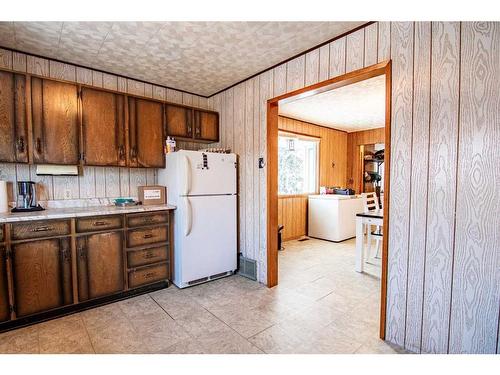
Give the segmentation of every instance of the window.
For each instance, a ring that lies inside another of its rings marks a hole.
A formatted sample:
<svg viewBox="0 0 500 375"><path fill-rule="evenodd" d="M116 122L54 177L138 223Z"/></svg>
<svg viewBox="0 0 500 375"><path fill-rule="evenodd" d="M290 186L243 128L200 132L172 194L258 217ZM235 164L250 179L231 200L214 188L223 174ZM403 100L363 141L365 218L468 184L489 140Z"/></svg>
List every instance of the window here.
<svg viewBox="0 0 500 375"><path fill-rule="evenodd" d="M318 177L318 150L319 140L311 138L288 133L280 133L278 139L278 168L279 172L278 191L279 195L289 195L314 193L317 191Z"/></svg>

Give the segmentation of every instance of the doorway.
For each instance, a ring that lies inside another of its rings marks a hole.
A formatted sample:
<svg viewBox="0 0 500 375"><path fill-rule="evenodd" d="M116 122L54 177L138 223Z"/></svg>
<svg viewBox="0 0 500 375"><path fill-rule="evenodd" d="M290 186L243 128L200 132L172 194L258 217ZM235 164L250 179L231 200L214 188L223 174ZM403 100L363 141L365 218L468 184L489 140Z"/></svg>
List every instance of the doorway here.
<svg viewBox="0 0 500 375"><path fill-rule="evenodd" d="M277 229L279 224L278 217L279 185L278 172L279 158L279 146L278 141L280 136L279 127L279 106L285 105L296 100L306 98L360 82L379 76L383 76L385 80L385 126L384 130L385 140L385 149L383 175L380 179L383 183L384 194L381 198L385 213L383 217L380 292L380 316L379 335L383 340L385 336L385 329L387 270L388 238L388 226L390 174L390 124L391 102L391 62L387 61L365 68L285 94L269 100L267 104L267 156L268 164L267 187L267 239L267 278L268 286L272 287L278 284L278 233Z"/></svg>

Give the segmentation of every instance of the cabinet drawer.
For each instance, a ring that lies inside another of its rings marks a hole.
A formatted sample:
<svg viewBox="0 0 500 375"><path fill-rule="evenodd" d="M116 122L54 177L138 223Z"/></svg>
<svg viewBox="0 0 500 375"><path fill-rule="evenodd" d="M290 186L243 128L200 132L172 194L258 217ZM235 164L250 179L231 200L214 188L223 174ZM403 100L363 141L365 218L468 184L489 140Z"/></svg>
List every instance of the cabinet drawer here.
<svg viewBox="0 0 500 375"><path fill-rule="evenodd" d="M140 286L149 284L163 280L168 280L169 274L169 266L166 262L158 265L146 267L134 270L128 273L128 282L129 288L135 288Z"/></svg>
<svg viewBox="0 0 500 375"><path fill-rule="evenodd" d="M89 232L107 230L117 229L122 228L122 216L117 215L115 216L105 216L86 218L77 219L76 224L76 228L77 232Z"/></svg>
<svg viewBox="0 0 500 375"><path fill-rule="evenodd" d="M163 212L152 213L135 215L127 215L127 223L128 227L140 227L150 225L155 225L159 224L168 223L169 219L169 214L168 210Z"/></svg>
<svg viewBox="0 0 500 375"><path fill-rule="evenodd" d="M130 230L127 233L127 247L134 247L156 243L162 242L166 242L168 239L168 225L159 227Z"/></svg>
<svg viewBox="0 0 500 375"><path fill-rule="evenodd" d="M168 260L168 246L162 246L160 247L155 247L146 249L131 251L130 250L127 254L128 269L129 268L137 267L160 262Z"/></svg>
<svg viewBox="0 0 500 375"><path fill-rule="evenodd" d="M20 240L56 236L60 236L69 234L71 230L70 221L68 220L48 220L44 221L35 221L16 224L12 224L12 240Z"/></svg>

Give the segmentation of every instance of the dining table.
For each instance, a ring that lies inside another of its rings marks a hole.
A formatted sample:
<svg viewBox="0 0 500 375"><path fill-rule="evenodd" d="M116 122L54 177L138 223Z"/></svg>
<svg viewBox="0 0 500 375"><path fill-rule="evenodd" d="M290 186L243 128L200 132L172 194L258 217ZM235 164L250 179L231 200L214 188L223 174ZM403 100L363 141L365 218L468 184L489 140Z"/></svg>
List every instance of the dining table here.
<svg viewBox="0 0 500 375"><path fill-rule="evenodd" d="M368 254L370 254L372 238L371 225L383 226L383 209L374 209L374 210L363 212L356 214L356 248L355 271L359 272L363 272L364 268L365 250L364 232L365 226L368 226L367 235L367 248Z"/></svg>

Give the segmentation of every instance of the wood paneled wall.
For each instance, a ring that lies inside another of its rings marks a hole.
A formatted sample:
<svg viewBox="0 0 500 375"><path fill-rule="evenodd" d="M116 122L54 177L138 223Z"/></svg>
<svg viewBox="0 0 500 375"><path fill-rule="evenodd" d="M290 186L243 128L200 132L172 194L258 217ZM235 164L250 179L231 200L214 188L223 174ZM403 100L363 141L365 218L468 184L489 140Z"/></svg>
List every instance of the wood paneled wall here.
<svg viewBox="0 0 500 375"><path fill-rule="evenodd" d="M359 155L359 146L361 145L379 143L385 143L385 127L363 131L348 133L347 142L347 175L346 184L348 188L354 189L357 194L361 193L362 189L362 178L361 174L362 168L361 162Z"/></svg>
<svg viewBox="0 0 500 375"><path fill-rule="evenodd" d="M6 180L13 183L11 191L11 200L15 200L15 182L19 180L31 180L37 182L39 200L48 200L106 198L123 196L137 197L137 186L156 183L157 170L153 169L109 167L83 167L83 175L66 177L58 176L36 176L36 167L32 165L0 163L0 179ZM0 49L0 68L12 69L19 72L28 73L114 90L121 92L152 98L167 100L171 102L191 105L203 108L209 108L207 98L197 96L166 88L76 66L9 50ZM187 149L196 149L201 148L199 144L187 142L179 142L179 147ZM65 190L70 192L69 197L65 195Z"/></svg>
<svg viewBox="0 0 500 375"><path fill-rule="evenodd" d="M399 23L379 22L368 26L250 79L209 99L209 103L217 103L222 119L222 146L231 148L240 155L240 208L241 212L240 250L245 256L258 260L258 280L266 283L266 168L258 170L258 158L266 155L266 100L295 89L392 58L391 173L388 267L387 340L416 352L444 352L493 353L498 350L498 333L500 290L499 213L500 174L496 164L499 159L499 132L498 89L500 62L500 23L490 22L473 23L407 22Z"/></svg>
<svg viewBox="0 0 500 375"><path fill-rule="evenodd" d="M278 223L284 226L282 233L282 240L285 241L299 238L307 234L307 214L308 200L307 195L297 195L295 196L280 196L278 200Z"/></svg>
<svg viewBox="0 0 500 375"><path fill-rule="evenodd" d="M319 153L319 186L345 186L346 177L347 133L343 131L336 130L289 118L280 116L278 122L278 126L280 130L306 135L319 138L320 142ZM307 234L307 195L303 196L279 196L278 211L278 222L284 225L284 229L282 235L282 240L287 240L296 239Z"/></svg>
<svg viewBox="0 0 500 375"><path fill-rule="evenodd" d="M343 131L332 129L285 117L280 116L278 122L279 130L287 131L320 138L319 163L319 186L345 186L346 181L347 133Z"/></svg>

